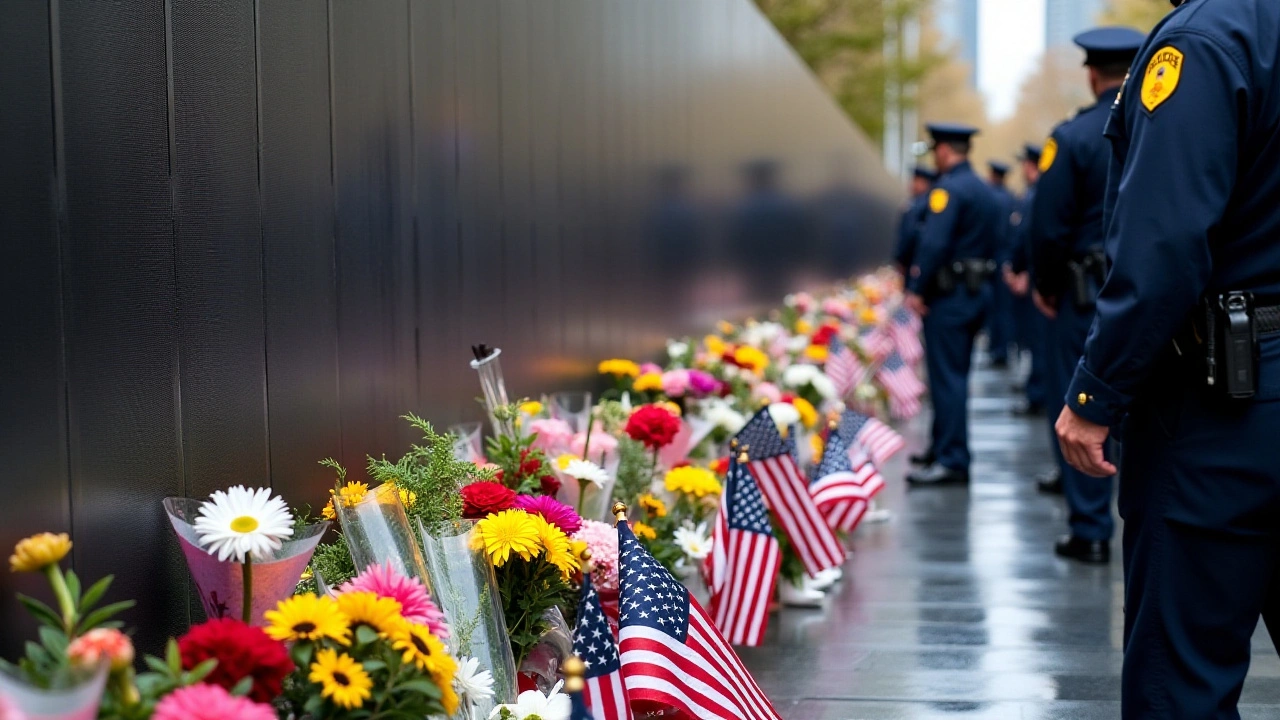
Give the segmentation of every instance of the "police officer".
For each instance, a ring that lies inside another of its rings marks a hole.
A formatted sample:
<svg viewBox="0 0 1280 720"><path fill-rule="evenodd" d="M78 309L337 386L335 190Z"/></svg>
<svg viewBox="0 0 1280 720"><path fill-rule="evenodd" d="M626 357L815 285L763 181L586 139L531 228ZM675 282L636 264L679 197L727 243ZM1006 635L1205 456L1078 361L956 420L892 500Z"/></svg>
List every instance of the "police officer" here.
<svg viewBox="0 0 1280 720"><path fill-rule="evenodd" d="M1053 322L1052 338L1048 344L1050 420L1057 419L1069 380L1081 356L1093 315L1096 295L1105 277L1106 261L1103 246L1103 206L1110 152L1103 130L1130 64L1145 37L1139 31L1127 28L1100 28L1077 35L1073 41L1085 51L1090 87L1099 101L1056 128L1042 151L1041 172L1030 220L1030 232L1035 302ZM1089 563L1109 563L1114 523L1112 513L1113 477L1092 478L1068 466L1059 455L1063 491L1068 507L1070 533L1055 545L1057 555Z"/></svg>
<svg viewBox="0 0 1280 720"><path fill-rule="evenodd" d="M1030 290L1030 251L1028 231L1030 224L1028 220L1038 178L1041 149L1038 145L1026 144L1019 156L1026 191L1019 201L1011 220L1013 231L1006 262L1003 267L1004 279L1013 299L1014 338L1019 348L1030 356L1030 371L1024 384L1025 402L1013 410L1016 415L1035 416L1043 413L1045 402L1044 369L1045 354L1041 346L1047 320L1034 306ZM1054 475L1059 474L1055 466Z"/></svg>
<svg viewBox="0 0 1280 720"><path fill-rule="evenodd" d="M1012 297L1005 283L998 282L993 284L992 302L987 319L988 352L992 367L1005 368L1008 364L1008 350L1013 338ZM997 263L1001 266L1007 263L1011 249L1010 244L1013 236L1012 219L1018 202L1007 186L1006 181L1011 168L1008 164L998 160L988 162L988 181L1002 209L1002 214L1009 222L1002 226L1002 232L996 243Z"/></svg>
<svg viewBox="0 0 1280 720"><path fill-rule="evenodd" d="M968 378L974 337L981 327L990 296L996 242L1004 220L993 193L975 173L968 159L975 128L951 124L928 124L939 178L928 197L928 211L907 285L907 304L924 318L926 356L934 413L932 432L933 463L908 475L908 481L914 484L964 483L969 479L970 456L967 439Z"/></svg>
<svg viewBox="0 0 1280 720"><path fill-rule="evenodd" d="M1280 465L1275 454L1280 419L1280 147L1274 132L1280 121L1280 4L1272 0L1189 0L1158 25L1139 53L1105 130L1114 151L1108 183L1106 245L1112 268L1097 301L1095 320L1058 422L1058 436L1069 463L1089 476L1104 477L1116 472L1103 450L1112 428L1121 428L1124 449L1120 511L1125 520L1125 657L1122 675L1122 715L1126 720L1240 718L1236 706L1250 662L1250 641L1262 613L1275 641L1280 629Z"/></svg>
<svg viewBox="0 0 1280 720"><path fill-rule="evenodd" d="M894 253L894 260L905 274L910 270L921 230L928 211L928 194L937 178L937 174L926 167L918 165L913 170L909 191L911 196L900 220L897 242Z"/></svg>

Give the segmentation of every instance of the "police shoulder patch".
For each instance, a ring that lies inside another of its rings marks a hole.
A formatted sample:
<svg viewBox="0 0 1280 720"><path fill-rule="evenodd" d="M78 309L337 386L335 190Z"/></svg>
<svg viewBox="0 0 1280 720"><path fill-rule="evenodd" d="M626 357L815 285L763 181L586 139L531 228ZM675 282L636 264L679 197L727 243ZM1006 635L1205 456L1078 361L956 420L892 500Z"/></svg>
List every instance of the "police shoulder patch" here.
<svg viewBox="0 0 1280 720"><path fill-rule="evenodd" d="M949 203L949 194L945 189L937 188L930 193L929 200L929 206L932 212L936 214L941 213L946 209Z"/></svg>
<svg viewBox="0 0 1280 720"><path fill-rule="evenodd" d="M1148 112L1154 112L1158 107L1169 99L1177 89L1184 60L1184 54L1173 46L1164 46L1153 55L1145 70L1141 93L1141 102Z"/></svg>
<svg viewBox="0 0 1280 720"><path fill-rule="evenodd" d="M1039 165L1039 169L1041 173L1047 172L1053 165L1056 159L1058 152L1058 144L1055 138L1048 138L1043 147Z"/></svg>

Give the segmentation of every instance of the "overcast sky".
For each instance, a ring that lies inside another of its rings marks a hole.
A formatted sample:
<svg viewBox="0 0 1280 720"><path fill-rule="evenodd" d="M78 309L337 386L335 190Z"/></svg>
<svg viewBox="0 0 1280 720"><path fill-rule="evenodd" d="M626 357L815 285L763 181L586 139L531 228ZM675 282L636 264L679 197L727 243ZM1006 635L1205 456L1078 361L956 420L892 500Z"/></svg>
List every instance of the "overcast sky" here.
<svg viewBox="0 0 1280 720"><path fill-rule="evenodd" d="M1038 59L1044 51L1044 0L980 0L979 39L979 88L986 98L988 112L992 120L1003 120L1013 113L1021 81L1035 69Z"/></svg>

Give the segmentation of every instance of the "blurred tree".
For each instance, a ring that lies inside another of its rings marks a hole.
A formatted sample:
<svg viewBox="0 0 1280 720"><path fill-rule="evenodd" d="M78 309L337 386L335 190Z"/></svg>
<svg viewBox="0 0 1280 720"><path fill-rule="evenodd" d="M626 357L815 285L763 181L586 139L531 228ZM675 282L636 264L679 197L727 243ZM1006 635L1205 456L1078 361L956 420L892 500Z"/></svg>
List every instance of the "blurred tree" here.
<svg viewBox="0 0 1280 720"><path fill-rule="evenodd" d="M1166 15L1170 12L1172 8L1168 0L1108 0L1107 5L1100 18L1101 23L1111 25L1125 25L1148 31Z"/></svg>
<svg viewBox="0 0 1280 720"><path fill-rule="evenodd" d="M919 18L933 0L755 0L757 5L832 94L851 119L878 144L883 139L887 96L899 98L904 105L915 102L912 94L900 90L916 86L935 68L944 62L943 55L922 51L914 59L901 53L886 53L887 42L896 38L902 27Z"/></svg>

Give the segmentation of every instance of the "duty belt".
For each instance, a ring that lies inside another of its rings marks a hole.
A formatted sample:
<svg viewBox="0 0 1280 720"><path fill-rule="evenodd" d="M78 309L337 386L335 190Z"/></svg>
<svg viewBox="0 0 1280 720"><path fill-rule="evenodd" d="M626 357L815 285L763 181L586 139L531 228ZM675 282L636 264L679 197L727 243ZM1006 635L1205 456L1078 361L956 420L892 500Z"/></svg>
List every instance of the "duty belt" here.
<svg viewBox="0 0 1280 720"><path fill-rule="evenodd" d="M1203 352L1191 355L1203 358L1202 373L1206 385L1214 391L1233 399L1253 398L1258 386L1259 337L1280 333L1280 305L1259 303L1251 292L1229 292L1204 298L1187 331L1174 341L1175 350L1185 359L1192 346L1202 347Z"/></svg>
<svg viewBox="0 0 1280 720"><path fill-rule="evenodd" d="M942 294L950 294L954 292L962 285L972 294L980 292L983 286L995 273L997 266L994 260L982 258L971 258L954 261L945 265L938 270L934 283L936 290Z"/></svg>

